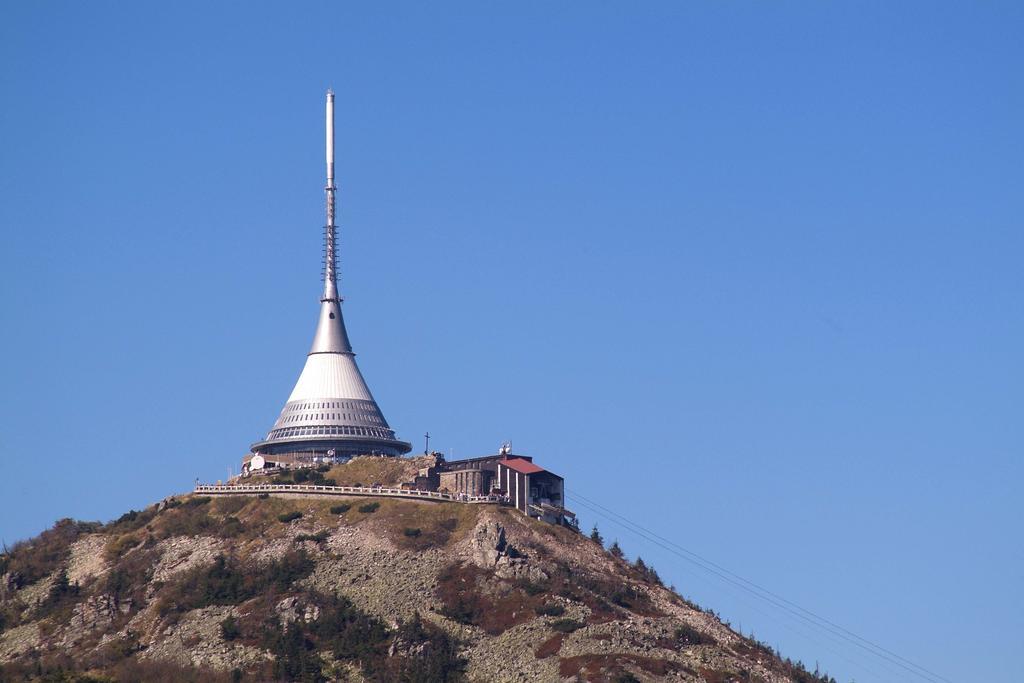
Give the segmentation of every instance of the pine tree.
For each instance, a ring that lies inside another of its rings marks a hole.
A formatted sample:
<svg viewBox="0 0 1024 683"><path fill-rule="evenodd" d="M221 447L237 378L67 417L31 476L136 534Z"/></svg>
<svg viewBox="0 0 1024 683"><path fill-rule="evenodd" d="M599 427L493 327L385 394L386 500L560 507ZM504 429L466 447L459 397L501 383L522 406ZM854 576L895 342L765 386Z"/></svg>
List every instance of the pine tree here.
<svg viewBox="0 0 1024 683"><path fill-rule="evenodd" d="M616 539L609 548L609 551L614 558L621 559L624 557L624 554Z"/></svg>
<svg viewBox="0 0 1024 683"><path fill-rule="evenodd" d="M590 539L603 547L604 543L603 537L601 535L595 522L592 531L590 535Z"/></svg>

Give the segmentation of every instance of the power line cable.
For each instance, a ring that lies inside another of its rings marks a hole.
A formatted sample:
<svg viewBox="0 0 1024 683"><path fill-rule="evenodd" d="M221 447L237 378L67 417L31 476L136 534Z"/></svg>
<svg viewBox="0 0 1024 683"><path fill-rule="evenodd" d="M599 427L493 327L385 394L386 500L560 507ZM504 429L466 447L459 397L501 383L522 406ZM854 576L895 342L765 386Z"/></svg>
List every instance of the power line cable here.
<svg viewBox="0 0 1024 683"><path fill-rule="evenodd" d="M882 681L888 681L887 675L893 675L892 663L900 666L898 662L890 663L890 660L882 659L877 662L887 669L886 677L880 674L864 663L842 653L795 628L778 617L760 609L745 600L740 599L743 604L784 628L793 632L835 654L855 667L864 671ZM591 511L601 518L623 527L628 531L671 553L679 556L704 570L714 574L708 568L704 567L681 555L677 551L640 531L632 528L615 519L608 518L601 512L581 500L577 496L573 496L579 504ZM836 635L830 632L822 630L820 634L835 640L833 644L847 643L846 639L841 639ZM763 596L757 594L744 587L727 583L727 587L737 590L737 594L742 595L736 588L740 588L763 600ZM698 574L681 568L683 572L701 580L706 578ZM820 625L808 620L804 619L810 625L820 629ZM902 676L902 672L896 670L895 675Z"/></svg>
<svg viewBox="0 0 1024 683"><path fill-rule="evenodd" d="M888 661L921 678L935 682L954 683L947 678L913 662L791 601L768 590L676 543L655 533L598 503L574 491L567 489L567 493L582 503L593 506L618 519L620 524L633 526L635 533L647 534L653 543L654 539L670 546L665 549L717 576L721 579L738 587L824 631L828 631L848 642L881 659Z"/></svg>
<svg viewBox="0 0 1024 683"><path fill-rule="evenodd" d="M886 650L854 634L852 639L848 634L852 633L807 610L800 608L806 615L795 610L783 603L799 607L744 578L657 534L593 501L585 499L579 493L568 492L581 503L588 502L607 513L621 519L618 523L635 527L632 531L725 581L769 603L814 626L864 650L869 653L925 680L951 682L947 679ZM681 554L675 548L687 553L693 557ZM658 541L675 546L671 549ZM876 646L879 652L871 648ZM887 656L892 653L895 658Z"/></svg>
<svg viewBox="0 0 1024 683"><path fill-rule="evenodd" d="M954 683L946 678L898 655L875 643L862 637L855 633L781 596L776 594L761 586L666 538L662 537L651 531L644 529L649 534L706 564L759 591L764 593L817 620L868 646L890 655L908 666L913 667L928 675L949 683ZM584 500L612 515L641 528L639 525L594 501L584 498L581 494L570 492L576 498Z"/></svg>

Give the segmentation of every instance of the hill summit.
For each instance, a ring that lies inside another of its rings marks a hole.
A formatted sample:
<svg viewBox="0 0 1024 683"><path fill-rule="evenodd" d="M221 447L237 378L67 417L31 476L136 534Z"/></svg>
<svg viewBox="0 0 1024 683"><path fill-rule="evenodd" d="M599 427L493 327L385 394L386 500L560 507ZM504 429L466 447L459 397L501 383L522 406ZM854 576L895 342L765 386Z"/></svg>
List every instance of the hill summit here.
<svg viewBox="0 0 1024 683"><path fill-rule="evenodd" d="M563 527L547 525L503 506L361 497L320 498L266 494L208 497L193 495L175 496L106 524L68 520L0 554L0 681L603 681L620 683L657 680L828 683L832 680L781 658L769 648L739 634L662 583L655 571L640 560L628 562L617 549ZM357 458L324 474L339 483L373 480L393 484L419 466L414 459Z"/></svg>

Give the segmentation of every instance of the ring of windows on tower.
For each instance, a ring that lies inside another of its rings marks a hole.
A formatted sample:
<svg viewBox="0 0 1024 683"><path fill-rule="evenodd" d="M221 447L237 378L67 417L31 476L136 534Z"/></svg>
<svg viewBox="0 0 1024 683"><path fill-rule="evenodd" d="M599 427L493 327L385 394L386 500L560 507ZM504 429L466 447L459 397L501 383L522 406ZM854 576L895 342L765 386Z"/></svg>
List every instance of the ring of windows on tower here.
<svg viewBox="0 0 1024 683"><path fill-rule="evenodd" d="M391 440L395 438L394 432L389 429L343 425L316 425L318 426L292 427L277 429L270 432L267 437L268 440L305 436L349 436Z"/></svg>

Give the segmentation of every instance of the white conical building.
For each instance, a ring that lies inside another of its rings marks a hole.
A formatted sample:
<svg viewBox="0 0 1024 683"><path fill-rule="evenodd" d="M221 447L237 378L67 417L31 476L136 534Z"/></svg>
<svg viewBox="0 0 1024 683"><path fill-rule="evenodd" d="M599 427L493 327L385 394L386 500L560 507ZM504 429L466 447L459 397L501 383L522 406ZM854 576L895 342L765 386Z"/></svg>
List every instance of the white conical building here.
<svg viewBox="0 0 1024 683"><path fill-rule="evenodd" d="M326 107L327 221L325 228L325 251L324 286L320 304L320 315L312 346L301 374L279 417L265 439L252 445L251 452L262 454L330 455L343 456L366 454L400 455L411 451L411 444L397 439L384 417L357 367L342 316L337 284L334 164L334 94L328 90Z"/></svg>

